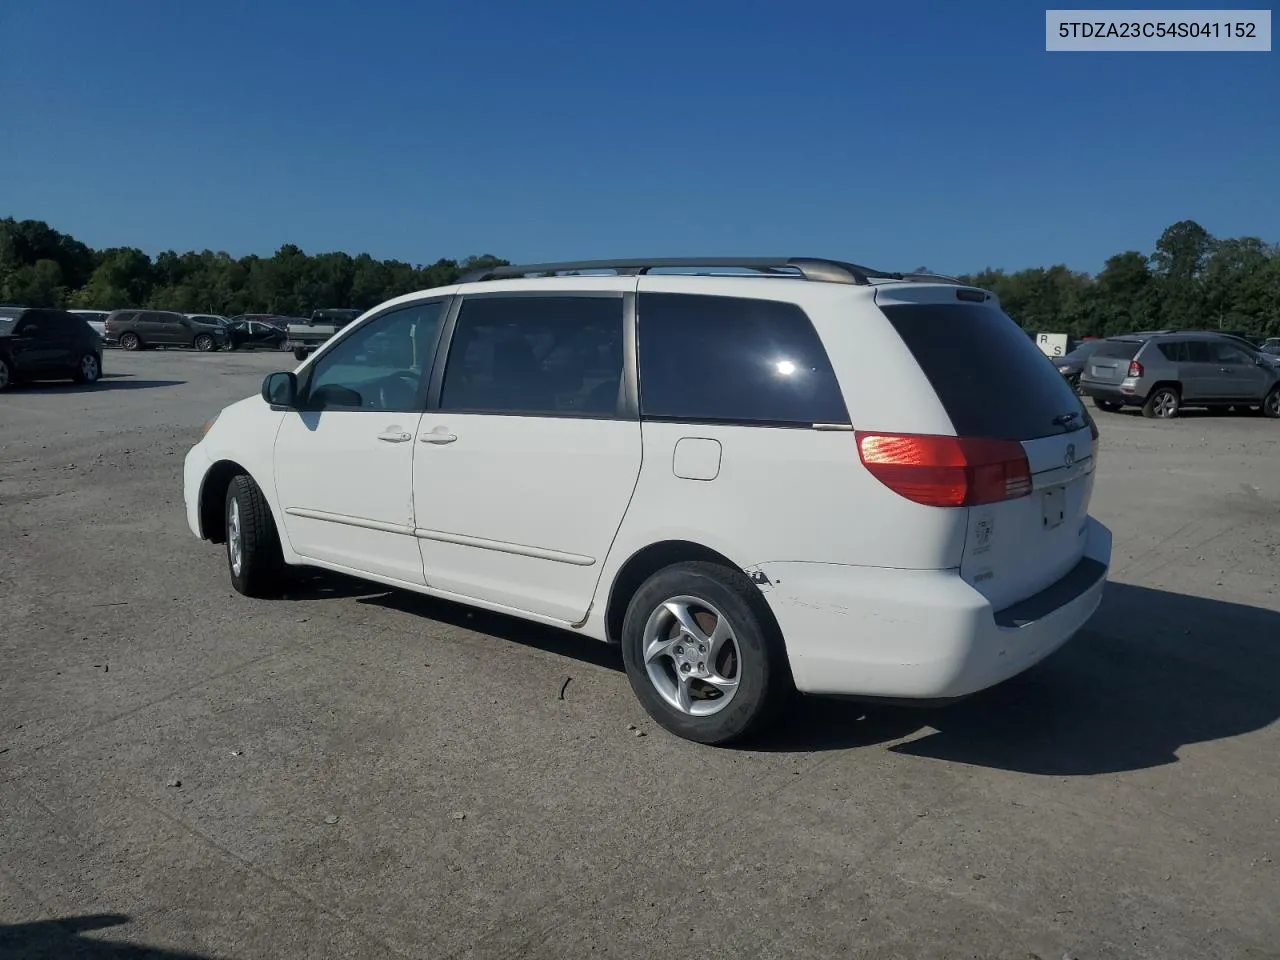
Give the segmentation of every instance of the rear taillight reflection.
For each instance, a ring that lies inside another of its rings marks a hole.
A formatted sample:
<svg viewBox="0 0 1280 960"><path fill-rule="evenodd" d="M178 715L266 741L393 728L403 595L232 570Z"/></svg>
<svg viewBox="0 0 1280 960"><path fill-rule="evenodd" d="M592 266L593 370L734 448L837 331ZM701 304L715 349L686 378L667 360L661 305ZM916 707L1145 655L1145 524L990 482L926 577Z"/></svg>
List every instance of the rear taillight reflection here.
<svg viewBox="0 0 1280 960"><path fill-rule="evenodd" d="M1015 441L924 435L868 433L859 431L855 434L861 461L871 474L896 493L916 503L944 507L970 506L1014 499L1028 495L1032 488L1029 463L1021 444Z"/></svg>

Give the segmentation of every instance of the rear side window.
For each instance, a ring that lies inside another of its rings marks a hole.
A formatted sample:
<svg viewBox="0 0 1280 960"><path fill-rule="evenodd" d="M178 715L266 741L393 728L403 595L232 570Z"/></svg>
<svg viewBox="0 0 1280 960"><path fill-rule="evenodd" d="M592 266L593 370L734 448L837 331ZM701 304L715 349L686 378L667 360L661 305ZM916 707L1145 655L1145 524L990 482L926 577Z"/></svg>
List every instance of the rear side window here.
<svg viewBox="0 0 1280 960"><path fill-rule="evenodd" d="M1206 341L1200 340L1198 341L1189 341L1185 344L1188 358L1190 362L1205 363L1209 363L1214 362L1214 356L1210 344Z"/></svg>
<svg viewBox="0 0 1280 960"><path fill-rule="evenodd" d="M1110 358L1130 360L1135 356L1143 344L1141 341L1108 340L1103 342L1099 347L1095 355L1100 358Z"/></svg>
<svg viewBox="0 0 1280 960"><path fill-rule="evenodd" d="M618 416L624 364L623 298L617 296L514 296L469 298L463 301L449 349L440 402L440 409L495 414L555 416L611 419Z"/></svg>
<svg viewBox="0 0 1280 960"><path fill-rule="evenodd" d="M756 299L644 292L638 296L637 320L641 415L650 419L806 427L816 423L849 423L848 412L825 350L806 313L796 304Z"/></svg>
<svg viewBox="0 0 1280 960"><path fill-rule="evenodd" d="M1077 430L1088 422L1078 397L1052 363L1009 317L990 306L942 303L929 304L889 304L880 307L927 376L959 436L994 439L1027 440Z"/></svg>
<svg viewBox="0 0 1280 960"><path fill-rule="evenodd" d="M1158 351L1168 360L1174 362L1192 362L1187 341L1170 341L1156 344Z"/></svg>

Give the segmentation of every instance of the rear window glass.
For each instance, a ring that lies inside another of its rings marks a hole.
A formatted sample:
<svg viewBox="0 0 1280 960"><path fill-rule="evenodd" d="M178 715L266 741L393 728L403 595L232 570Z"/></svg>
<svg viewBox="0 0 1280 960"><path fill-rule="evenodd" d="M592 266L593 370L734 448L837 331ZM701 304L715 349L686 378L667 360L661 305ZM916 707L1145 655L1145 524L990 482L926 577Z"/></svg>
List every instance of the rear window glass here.
<svg viewBox="0 0 1280 960"><path fill-rule="evenodd" d="M1094 355L1101 358L1108 358L1131 359L1135 356L1143 343L1139 341L1127 341L1109 340L1102 343Z"/></svg>
<svg viewBox="0 0 1280 960"><path fill-rule="evenodd" d="M641 413L644 417L663 420L784 426L850 422L847 410L825 350L807 315L798 305L784 302L704 295L641 293L638 299L637 314Z"/></svg>
<svg viewBox="0 0 1280 960"><path fill-rule="evenodd" d="M958 435L994 439L1026 440L1077 430L1089 422L1077 395L1053 364L1011 319L991 306L941 303L937 304L889 304L880 307L903 340L935 390Z"/></svg>

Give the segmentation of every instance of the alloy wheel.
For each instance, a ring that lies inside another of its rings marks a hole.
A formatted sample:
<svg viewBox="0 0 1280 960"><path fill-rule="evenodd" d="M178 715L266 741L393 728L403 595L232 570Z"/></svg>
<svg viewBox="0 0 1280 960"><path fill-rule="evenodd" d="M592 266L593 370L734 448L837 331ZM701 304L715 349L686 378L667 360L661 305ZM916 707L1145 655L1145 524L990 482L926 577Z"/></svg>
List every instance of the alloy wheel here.
<svg viewBox="0 0 1280 960"><path fill-rule="evenodd" d="M243 567L243 539L239 503L238 499L232 499L228 513L227 528L227 546L230 564L233 574L239 576Z"/></svg>
<svg viewBox="0 0 1280 960"><path fill-rule="evenodd" d="M738 691L742 658L736 635L728 619L707 601L691 596L675 596L661 603L650 615L643 630L642 655L648 678L664 701L682 714L701 717L714 715L729 705Z"/></svg>

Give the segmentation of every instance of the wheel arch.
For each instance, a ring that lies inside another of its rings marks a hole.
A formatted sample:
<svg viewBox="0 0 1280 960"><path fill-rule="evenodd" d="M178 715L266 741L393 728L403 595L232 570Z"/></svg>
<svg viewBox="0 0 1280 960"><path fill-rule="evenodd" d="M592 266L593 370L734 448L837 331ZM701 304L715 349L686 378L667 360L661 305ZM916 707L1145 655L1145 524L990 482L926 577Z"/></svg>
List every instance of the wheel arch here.
<svg viewBox="0 0 1280 960"><path fill-rule="evenodd" d="M249 470L234 460L222 459L217 461L206 472L200 487L199 503L200 534L203 539L213 543L225 543L224 511L227 490L234 478L242 474L248 476L261 488L262 486ZM267 498L268 508L272 509L269 498Z"/></svg>
<svg viewBox="0 0 1280 960"><path fill-rule="evenodd" d="M625 615L631 599L649 577L660 570L677 563L695 561L714 563L745 577L744 567L720 552L695 541L676 539L669 539L651 543L635 551L620 567L610 583L604 616L605 641L612 644L620 643ZM761 602L760 609L762 616L768 616L768 627L778 631L778 625L767 602Z"/></svg>
<svg viewBox="0 0 1280 960"><path fill-rule="evenodd" d="M1157 390L1164 388L1169 388L1176 392L1180 400L1184 394L1182 385L1180 381L1175 379L1165 379L1158 381L1151 386L1146 395L1145 399L1149 399Z"/></svg>

